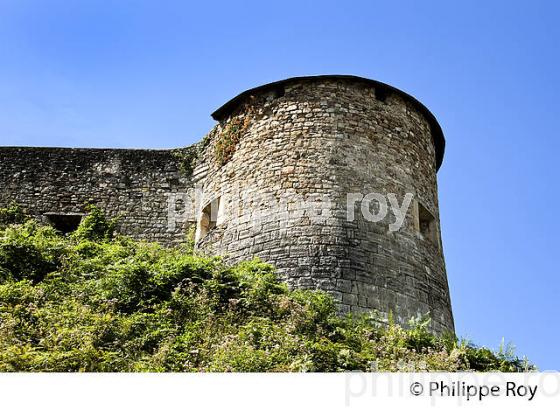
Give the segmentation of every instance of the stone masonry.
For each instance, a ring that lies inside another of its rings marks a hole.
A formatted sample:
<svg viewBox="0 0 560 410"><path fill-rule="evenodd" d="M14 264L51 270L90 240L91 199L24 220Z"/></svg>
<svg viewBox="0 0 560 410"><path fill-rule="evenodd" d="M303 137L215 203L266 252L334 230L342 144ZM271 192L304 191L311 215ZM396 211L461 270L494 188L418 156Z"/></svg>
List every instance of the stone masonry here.
<svg viewBox="0 0 560 410"><path fill-rule="evenodd" d="M16 201L37 218L55 223L58 216L83 214L85 202L95 203L112 216L120 215L119 232L134 237L173 246L184 241L189 228L196 228L196 247L202 251L222 255L229 263L256 257L276 265L279 274L291 287L321 289L335 295L342 312L376 310L383 314L391 312L398 322L423 314L431 314L433 331L453 330L454 326L440 235L436 172L442 161L445 142L437 121L422 104L404 92L376 81L350 76L320 76L288 79L249 90L232 99L212 115L219 122L201 142L190 148L175 150L131 150L0 147L0 207ZM354 219L349 218L348 195L365 194L395 194L400 204L406 194L413 194L413 200L401 228L393 233L388 226L395 220L390 213L384 220L373 222L363 216L359 203L353 206Z"/></svg>

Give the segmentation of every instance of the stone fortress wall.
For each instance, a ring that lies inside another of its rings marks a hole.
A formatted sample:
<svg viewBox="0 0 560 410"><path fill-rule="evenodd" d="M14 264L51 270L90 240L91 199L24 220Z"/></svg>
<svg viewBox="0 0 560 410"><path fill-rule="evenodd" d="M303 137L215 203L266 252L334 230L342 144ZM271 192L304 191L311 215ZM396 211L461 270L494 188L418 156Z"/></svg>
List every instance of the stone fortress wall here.
<svg viewBox="0 0 560 410"><path fill-rule="evenodd" d="M257 257L276 266L281 277L292 287L322 289L337 297L342 312L375 309L383 313L393 312L397 322L428 312L432 318L432 329L437 332L454 329L450 300L440 235L436 172L442 162L444 146L443 134L433 115L413 97L382 83L351 76L320 76L288 79L246 91L225 104L212 115L219 122L203 140L184 155L176 155L182 151L0 148L0 207L14 199L38 217L49 219L48 213L81 213L85 201L97 203L111 215L123 214L119 231L136 238L158 241L167 245L183 242L187 228L196 226L196 245L200 250L221 255L231 262ZM391 215L379 222L367 221L356 203L353 221L348 218L348 194L395 193L400 204L407 193L414 194L414 199L401 229L390 232ZM180 216L169 226L170 215Z"/></svg>
<svg viewBox="0 0 560 410"><path fill-rule="evenodd" d="M189 226L194 226L194 208L191 217L177 223L174 230L170 230L168 224L168 196L186 192L193 188L190 177L181 172L181 157L171 150L86 149L13 147L0 147L0 208L13 202L22 206L27 213L45 222L58 223L68 219L72 226L72 218L79 224L79 219L85 212L85 205L89 203L97 205L104 210L109 217L120 217L118 228L120 233L142 240L155 241L167 244L178 244L183 242Z"/></svg>

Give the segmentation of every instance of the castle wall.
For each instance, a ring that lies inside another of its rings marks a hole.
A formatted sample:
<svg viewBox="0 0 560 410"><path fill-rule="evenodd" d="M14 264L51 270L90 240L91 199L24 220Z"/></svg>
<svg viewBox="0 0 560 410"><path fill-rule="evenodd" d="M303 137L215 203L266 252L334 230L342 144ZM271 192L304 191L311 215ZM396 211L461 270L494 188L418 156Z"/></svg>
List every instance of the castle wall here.
<svg viewBox="0 0 560 410"><path fill-rule="evenodd" d="M434 331L453 330L453 321L439 230L436 172L437 161L430 124L414 104L395 93L376 92L374 87L355 81L322 79L308 83L287 83L282 91L274 90L248 98L212 132L203 159L207 172L203 187L205 203L219 197L219 224L199 243L199 247L237 261L256 256L275 265L280 275L293 287L324 289L339 299L342 311L378 310L386 315L390 310L400 322L419 314L431 313ZM412 205L403 226L398 232L389 232L390 218L380 222L368 222L359 211L354 221L347 221L347 193L395 193L400 203L406 193L413 193L416 200L435 218L436 241L429 241L419 233ZM237 139L232 157L223 164L216 157L216 146Z"/></svg>
<svg viewBox="0 0 560 410"><path fill-rule="evenodd" d="M181 172L181 161L174 151L107 149L31 148L25 147L0 147L0 208L16 201L31 215L46 222L49 214L79 214L84 212L84 204L95 203L111 217L121 216L118 227L120 233L139 239L158 242L167 245L183 242L188 226L195 220L193 205L173 199L171 205L191 209L190 216L177 221L171 230L168 222L169 195L183 194L191 189L190 177ZM180 209L178 213L187 215Z"/></svg>
<svg viewBox="0 0 560 410"><path fill-rule="evenodd" d="M134 238L174 245L184 242L188 229L197 225L197 247L205 252L223 255L227 261L234 262L258 257L275 265L281 278L294 288L322 289L334 295L342 312L377 310L386 316L390 311L399 323L421 314L431 314L433 331L453 330L454 326L440 235L436 172L443 158L444 139L439 126L427 109L411 97L391 87L369 80L353 77L328 76L291 79L250 90L233 99L212 115L220 121L198 146L179 150L126 150L0 147L0 208L16 201L30 214L47 222L52 214L83 214L85 203L97 204L111 217L121 216L118 231ZM389 227L396 220L392 214L379 222L369 221L361 211L360 202L353 206L354 219L349 220L348 195L395 194L400 205L407 193L415 197L401 228L393 232Z"/></svg>

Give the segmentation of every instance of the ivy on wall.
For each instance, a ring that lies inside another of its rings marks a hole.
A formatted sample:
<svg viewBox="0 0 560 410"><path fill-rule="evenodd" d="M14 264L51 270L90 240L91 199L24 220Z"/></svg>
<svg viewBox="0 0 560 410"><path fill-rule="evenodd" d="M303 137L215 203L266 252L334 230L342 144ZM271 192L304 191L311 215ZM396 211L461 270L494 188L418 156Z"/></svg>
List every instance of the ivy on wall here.
<svg viewBox="0 0 560 410"><path fill-rule="evenodd" d="M173 150L173 154L179 163L179 169L182 175L183 175L189 179L192 175L195 167L200 154L199 145L200 144L196 144L185 148L177 149Z"/></svg>
<svg viewBox="0 0 560 410"><path fill-rule="evenodd" d="M254 117L255 110L253 105L244 104L240 109L237 114L232 115L225 124L222 130L218 135L215 143L214 152L216 162L221 166L225 165L232 157L243 134L247 131Z"/></svg>

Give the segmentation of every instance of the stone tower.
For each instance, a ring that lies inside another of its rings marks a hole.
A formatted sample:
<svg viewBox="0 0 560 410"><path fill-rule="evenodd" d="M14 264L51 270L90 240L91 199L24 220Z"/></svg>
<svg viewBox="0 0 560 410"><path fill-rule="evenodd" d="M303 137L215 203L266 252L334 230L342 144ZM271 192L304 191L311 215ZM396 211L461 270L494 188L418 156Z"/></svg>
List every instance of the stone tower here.
<svg viewBox="0 0 560 410"><path fill-rule="evenodd" d="M440 332L454 328L440 233L436 173L442 162L445 142L440 126L428 109L410 95L383 83L352 76L318 76L287 79L245 91L214 112L212 117L220 122L206 138L202 161L195 174L202 191L201 211L197 229L198 248L225 255L232 262L256 256L274 264L282 278L293 287L322 289L331 293L339 300L342 311L358 311L375 309L386 314L390 311L399 322L421 314L431 314L433 331ZM414 195L400 230L391 231L390 226L395 220L390 211L384 220L372 222L358 203L348 200L371 194L394 194L400 204L407 193Z"/></svg>

